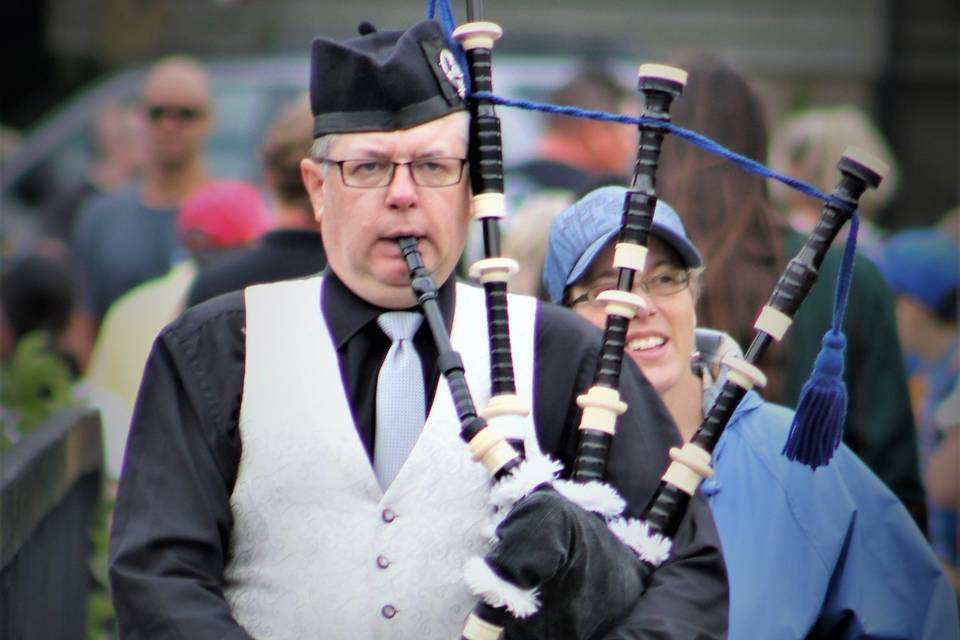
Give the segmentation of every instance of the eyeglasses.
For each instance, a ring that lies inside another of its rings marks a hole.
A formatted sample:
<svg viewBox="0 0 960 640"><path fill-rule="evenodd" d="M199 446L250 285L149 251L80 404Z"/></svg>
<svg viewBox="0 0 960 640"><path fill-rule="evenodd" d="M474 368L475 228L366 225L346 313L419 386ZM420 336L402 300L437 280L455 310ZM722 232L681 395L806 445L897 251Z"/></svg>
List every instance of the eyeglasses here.
<svg viewBox="0 0 960 640"><path fill-rule="evenodd" d="M639 294L641 291L652 297L664 298L680 292L689 287L691 279L691 271L686 269L674 267L663 267L634 283L633 293ZM607 291L616 289L617 285L616 280L604 280L593 285L585 292L573 299L568 306L572 307L585 302L597 307L604 307L605 303L597 299L600 294Z"/></svg>
<svg viewBox="0 0 960 640"><path fill-rule="evenodd" d="M325 163L335 164L339 167L342 181L346 186L361 188L378 188L388 186L392 181L398 166L409 166L413 181L416 185L424 187L442 187L456 185L461 181L466 158L432 157L405 162L396 162L388 160L366 159L337 160L329 159L321 159Z"/></svg>
<svg viewBox="0 0 960 640"><path fill-rule="evenodd" d="M154 122L159 122L165 117L170 117L178 121L187 122L198 119L204 115L204 111L198 108L182 106L151 105L146 108L146 112L149 119Z"/></svg>

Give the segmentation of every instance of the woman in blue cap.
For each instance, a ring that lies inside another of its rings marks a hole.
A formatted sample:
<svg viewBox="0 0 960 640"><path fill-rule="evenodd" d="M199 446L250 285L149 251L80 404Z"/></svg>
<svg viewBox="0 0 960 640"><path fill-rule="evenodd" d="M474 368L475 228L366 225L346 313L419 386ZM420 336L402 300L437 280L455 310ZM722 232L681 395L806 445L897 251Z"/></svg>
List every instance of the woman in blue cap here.
<svg viewBox="0 0 960 640"><path fill-rule="evenodd" d="M829 464L814 471L781 456L793 415L791 410L764 401L756 392L750 390L738 408L713 453L714 476L702 484L720 535L730 580L730 637L767 639L817 637L946 638L960 634L954 596L927 543L900 502L844 444ZM695 308L703 262L676 213L661 200L656 207L645 271L638 279L633 292L644 297L649 306L632 320L627 335L627 351L658 392L686 441L693 435L720 389L718 362L738 345L725 334L697 329ZM602 328L606 315L598 293L616 286L616 272L611 265L625 189L606 186L592 192L558 215L551 226L543 284L554 302L562 303Z"/></svg>

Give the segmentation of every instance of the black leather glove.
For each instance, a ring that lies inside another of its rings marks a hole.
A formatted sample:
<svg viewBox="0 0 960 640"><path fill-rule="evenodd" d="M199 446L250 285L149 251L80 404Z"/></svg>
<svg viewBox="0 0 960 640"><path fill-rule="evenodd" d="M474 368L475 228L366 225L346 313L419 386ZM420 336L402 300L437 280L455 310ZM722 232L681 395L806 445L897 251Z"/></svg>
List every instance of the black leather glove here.
<svg viewBox="0 0 960 640"><path fill-rule="evenodd" d="M612 533L600 515L586 511L546 485L517 502L497 530L498 543L484 560L497 576L520 589L537 589L540 604L537 612L523 619L512 619L506 625L503 637L508 640L545 639L583 640L601 637L626 616L643 592L645 570L635 553Z"/></svg>

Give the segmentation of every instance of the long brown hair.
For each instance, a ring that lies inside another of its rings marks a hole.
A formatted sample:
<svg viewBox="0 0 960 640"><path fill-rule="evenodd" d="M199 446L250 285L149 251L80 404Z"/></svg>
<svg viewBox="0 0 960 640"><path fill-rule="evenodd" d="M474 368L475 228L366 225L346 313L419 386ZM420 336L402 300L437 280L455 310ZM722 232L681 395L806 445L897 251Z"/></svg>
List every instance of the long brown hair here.
<svg viewBox="0 0 960 640"><path fill-rule="evenodd" d="M657 193L679 212L691 238L703 256L707 267L702 279L703 290L698 306L698 324L728 332L746 349L753 335L752 323L772 292L784 264L782 242L784 229L769 200L764 179L745 171L729 161L668 135L663 146L657 182ZM767 133L761 101L745 80L726 64L712 57L697 55L676 60L675 64L690 73L682 97L675 101L671 111L673 123L709 137L731 150L761 162L766 161ZM770 380L764 395L769 399L778 400L782 391L784 352L778 345L772 345L758 364Z"/></svg>

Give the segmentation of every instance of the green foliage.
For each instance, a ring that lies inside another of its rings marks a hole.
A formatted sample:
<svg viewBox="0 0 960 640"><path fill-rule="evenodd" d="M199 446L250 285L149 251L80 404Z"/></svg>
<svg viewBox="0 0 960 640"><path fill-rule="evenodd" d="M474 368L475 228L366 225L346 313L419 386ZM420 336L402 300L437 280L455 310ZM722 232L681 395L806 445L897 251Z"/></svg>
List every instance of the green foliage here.
<svg viewBox="0 0 960 640"><path fill-rule="evenodd" d="M47 335L42 332L35 332L22 337L13 356L0 372L0 452L27 436L54 413L75 404L73 393L74 380L69 367L52 349ZM114 503L110 496L102 494L92 518L90 531L91 549L88 564L92 583L87 598L86 640L113 640L115 636L115 616L110 596L107 575L108 538Z"/></svg>
<svg viewBox="0 0 960 640"><path fill-rule="evenodd" d="M12 358L0 376L0 451L4 450L14 442L25 436L55 412L72 404L72 392L73 380L69 368L51 347L47 335L41 332L35 332L22 337Z"/></svg>
<svg viewBox="0 0 960 640"><path fill-rule="evenodd" d="M92 519L91 530L92 551L90 558L90 571L92 578L92 585L87 597L87 617L86 640L112 640L115 636L115 615L111 600L107 573L108 563L108 544L110 524L112 520L114 501L107 495L102 495L96 511Z"/></svg>

